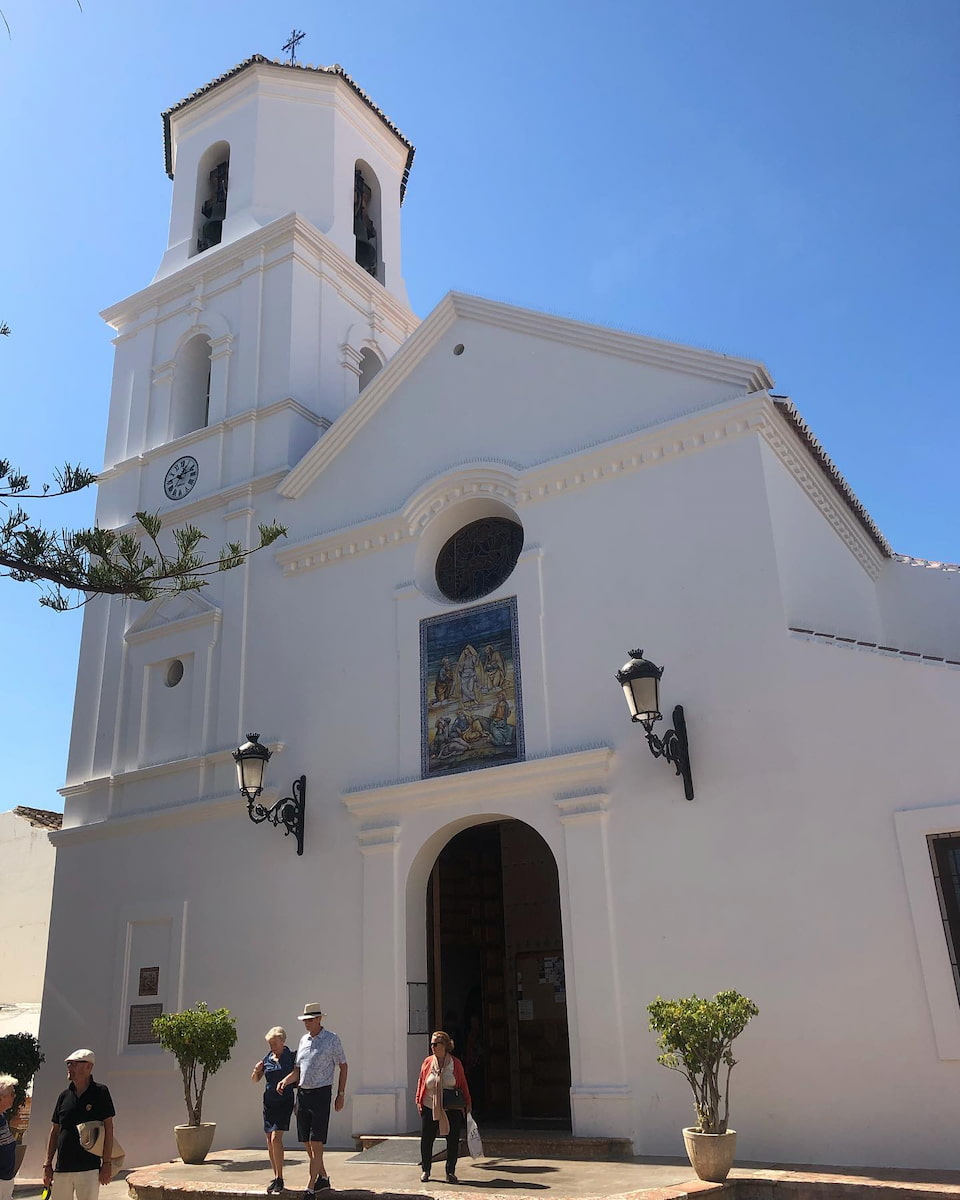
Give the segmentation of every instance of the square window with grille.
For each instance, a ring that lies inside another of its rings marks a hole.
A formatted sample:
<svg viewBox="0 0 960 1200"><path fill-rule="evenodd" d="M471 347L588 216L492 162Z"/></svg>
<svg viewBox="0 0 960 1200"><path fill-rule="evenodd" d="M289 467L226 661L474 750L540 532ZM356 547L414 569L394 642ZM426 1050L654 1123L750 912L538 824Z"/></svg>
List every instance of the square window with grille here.
<svg viewBox="0 0 960 1200"><path fill-rule="evenodd" d="M928 843L954 981L960 1001L960 831L928 836Z"/></svg>

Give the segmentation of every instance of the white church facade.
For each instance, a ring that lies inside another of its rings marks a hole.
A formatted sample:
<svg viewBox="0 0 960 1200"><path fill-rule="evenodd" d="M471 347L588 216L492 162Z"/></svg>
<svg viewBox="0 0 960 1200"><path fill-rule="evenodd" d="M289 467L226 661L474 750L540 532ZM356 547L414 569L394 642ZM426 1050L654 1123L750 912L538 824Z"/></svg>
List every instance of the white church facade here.
<svg viewBox="0 0 960 1200"><path fill-rule="evenodd" d="M478 1121L630 1139L636 1153L677 1154L692 1111L685 1083L658 1066L645 1006L656 997L740 989L761 1009L739 1042L731 1108L740 1159L929 1167L955 1167L960 1076L960 783L949 749L960 718L960 571L896 555L762 364L451 293L421 322L408 305L401 265L400 212L413 146L341 69L282 65L255 56L171 109L164 117L173 194L169 244L154 281L104 314L117 336L99 523L130 528L132 512L160 509L166 526L194 522L216 545L255 542L258 522L280 521L289 536L198 591L147 604L98 598L86 610L51 922L35 1112L51 1109L66 1052L93 1045L130 1164L167 1160L184 1104L175 1063L150 1040L150 1017L203 1001L236 1014L240 1043L204 1102L221 1148L261 1144L259 1100L247 1078L267 1028L280 1023L295 1037L302 1003L320 1001L350 1060L347 1106L332 1121L330 1143L415 1128L413 1091L429 1028L451 1026L475 1076ZM693 799L629 717L615 674L635 647L662 668L660 736L681 704L689 740ZM270 807L304 779L303 855L283 829L249 821L231 753L253 731L272 752L260 804Z"/></svg>

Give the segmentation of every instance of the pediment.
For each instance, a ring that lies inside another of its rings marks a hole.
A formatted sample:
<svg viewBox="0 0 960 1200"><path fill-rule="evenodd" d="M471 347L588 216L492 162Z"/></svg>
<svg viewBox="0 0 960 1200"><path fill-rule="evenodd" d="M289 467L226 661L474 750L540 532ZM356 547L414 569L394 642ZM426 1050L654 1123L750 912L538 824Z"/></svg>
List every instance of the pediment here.
<svg viewBox="0 0 960 1200"><path fill-rule="evenodd" d="M156 599L148 605L146 610L127 630L125 636L128 643L144 640L178 629L182 630L197 624L220 621L221 609L195 590Z"/></svg>

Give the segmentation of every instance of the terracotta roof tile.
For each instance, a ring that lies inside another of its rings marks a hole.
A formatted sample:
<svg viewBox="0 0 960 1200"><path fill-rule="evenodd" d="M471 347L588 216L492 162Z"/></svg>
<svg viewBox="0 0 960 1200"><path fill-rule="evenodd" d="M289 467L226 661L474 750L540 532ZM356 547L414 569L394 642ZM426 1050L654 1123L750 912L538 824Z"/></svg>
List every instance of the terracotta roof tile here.
<svg viewBox="0 0 960 1200"><path fill-rule="evenodd" d="M13 810L14 814L27 820L35 828L59 829L62 827L63 815L59 812L45 810L24 806L16 806Z"/></svg>

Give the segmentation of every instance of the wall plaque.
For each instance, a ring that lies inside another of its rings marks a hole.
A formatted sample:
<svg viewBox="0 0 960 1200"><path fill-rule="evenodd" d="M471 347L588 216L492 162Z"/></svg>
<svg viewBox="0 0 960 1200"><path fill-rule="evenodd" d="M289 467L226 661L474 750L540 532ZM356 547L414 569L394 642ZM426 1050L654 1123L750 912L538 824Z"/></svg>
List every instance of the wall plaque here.
<svg viewBox="0 0 960 1200"><path fill-rule="evenodd" d="M428 1030L428 983L408 982L408 1034L426 1034Z"/></svg>
<svg viewBox="0 0 960 1200"><path fill-rule="evenodd" d="M135 1004L130 1006L130 1012L128 1034L128 1044L155 1044L160 1041L153 1029L153 1020L163 1014L163 1004Z"/></svg>
<svg viewBox="0 0 960 1200"><path fill-rule="evenodd" d="M139 996L154 996L158 994L159 974L159 966L152 967L141 967L139 973Z"/></svg>

